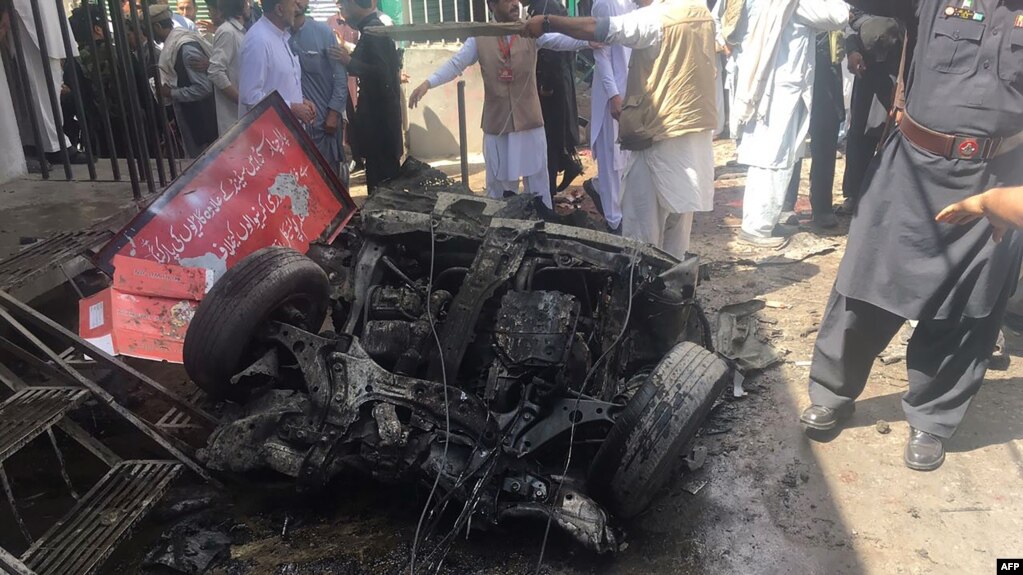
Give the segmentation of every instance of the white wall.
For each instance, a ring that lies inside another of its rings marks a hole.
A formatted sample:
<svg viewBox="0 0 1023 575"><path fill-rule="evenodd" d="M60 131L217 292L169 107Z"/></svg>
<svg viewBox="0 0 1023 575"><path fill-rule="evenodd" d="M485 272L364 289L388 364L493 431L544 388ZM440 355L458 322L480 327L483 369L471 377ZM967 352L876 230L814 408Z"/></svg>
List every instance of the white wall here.
<svg viewBox="0 0 1023 575"><path fill-rule="evenodd" d="M431 89L415 110L409 110L409 128L408 139L409 153L418 159L429 160L457 157L459 153L459 142L457 96L457 80L437 88ZM409 93L452 56L456 53L460 46L452 44L448 45L416 45L405 48L404 70L411 77L407 89ZM465 71L461 78L465 81L468 154L482 154L482 132L480 128L483 100L483 85L478 65L473 65Z"/></svg>

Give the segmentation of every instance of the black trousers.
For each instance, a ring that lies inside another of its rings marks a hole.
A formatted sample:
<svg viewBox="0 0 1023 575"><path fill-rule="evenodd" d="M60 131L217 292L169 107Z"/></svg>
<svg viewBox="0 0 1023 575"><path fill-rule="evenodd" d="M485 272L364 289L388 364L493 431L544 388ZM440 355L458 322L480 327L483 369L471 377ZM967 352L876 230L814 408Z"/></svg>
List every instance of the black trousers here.
<svg viewBox="0 0 1023 575"><path fill-rule="evenodd" d="M888 74L886 63L871 61L862 76L855 80L850 107L850 125L846 149L846 167L843 179L843 196L848 199L858 200L862 194L862 186L867 169L876 154L884 128L880 106L886 111L891 109L893 93L895 84L892 76Z"/></svg>
<svg viewBox="0 0 1023 575"><path fill-rule="evenodd" d="M945 438L951 437L964 417L970 402L980 388L998 336L1008 297L1007 288L992 314L983 318L960 318L936 320L920 320L908 344L906 361L910 388L901 399L907 422L915 428ZM902 317L866 302L847 298L833 289L818 332L810 373L809 395L812 403L832 408L839 408L852 403L863 391L875 359L887 346L906 321Z"/></svg>
<svg viewBox="0 0 1023 575"><path fill-rule="evenodd" d="M843 117L841 111L844 106L844 102L836 102L835 98L841 96L840 85L836 93L833 77L829 70L819 69L815 77L810 119L810 148L812 163L810 174L810 198L813 214L824 214L833 212L833 192L838 146L838 138ZM802 160L798 160L790 181L782 211L793 211L798 197L798 191L802 168Z"/></svg>
<svg viewBox="0 0 1023 575"><path fill-rule="evenodd" d="M400 157L394 153L383 150L364 149L365 157L365 171L367 190L371 193L376 191L376 189L381 183L394 178L398 176L400 169Z"/></svg>

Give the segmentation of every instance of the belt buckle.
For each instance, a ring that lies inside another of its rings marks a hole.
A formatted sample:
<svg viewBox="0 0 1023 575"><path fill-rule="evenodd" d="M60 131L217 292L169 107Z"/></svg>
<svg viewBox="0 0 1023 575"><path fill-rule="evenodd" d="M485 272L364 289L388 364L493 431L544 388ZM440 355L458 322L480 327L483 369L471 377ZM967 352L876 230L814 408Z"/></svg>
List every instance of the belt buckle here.
<svg viewBox="0 0 1023 575"><path fill-rule="evenodd" d="M952 150L952 159L974 160L981 156L987 143L982 143L980 138L965 136L955 136L953 141Z"/></svg>

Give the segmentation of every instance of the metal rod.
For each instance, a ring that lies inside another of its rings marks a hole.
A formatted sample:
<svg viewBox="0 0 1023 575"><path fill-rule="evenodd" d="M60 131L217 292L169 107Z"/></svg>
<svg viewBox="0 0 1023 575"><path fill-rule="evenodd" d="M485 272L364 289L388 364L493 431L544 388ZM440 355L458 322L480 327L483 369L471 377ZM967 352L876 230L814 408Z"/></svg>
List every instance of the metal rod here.
<svg viewBox="0 0 1023 575"><path fill-rule="evenodd" d="M66 56L65 61L65 68L70 67L72 71L71 78L71 92L75 105L81 131L81 139L84 143L84 148L86 156L90 180L97 181L97 175L90 134L78 75L79 67L77 62L72 56L73 50L67 25L60 25L61 34ZM63 2L62 0L55 1L58 11L59 20L63 24L68 22ZM89 29L91 37L91 20Z"/></svg>
<svg viewBox="0 0 1023 575"><path fill-rule="evenodd" d="M22 87L22 96L26 110L29 116L34 137L37 144L35 148L40 165L41 175L44 180L49 180L49 168L43 148L40 144L42 140L40 121L33 103L35 99L29 78L26 58L20 38L20 32L21 21L17 14L11 14L10 28L17 59L17 65Z"/></svg>
<svg viewBox="0 0 1023 575"><path fill-rule="evenodd" d="M176 179L178 175L178 169L176 159L176 144L169 125L165 105L162 95L158 89L156 94L158 127L167 145L167 158L171 179ZM143 20L147 33L147 58L155 52L155 47L152 24L148 10L143 10ZM158 87L162 84L160 67L153 64L154 80L154 85ZM145 70L150 70L149 66L144 66Z"/></svg>
<svg viewBox="0 0 1023 575"><path fill-rule="evenodd" d="M17 524L23 535L29 544L33 543L33 539L17 507L12 488L8 477L2 463L0 463L0 483L8 501Z"/></svg>
<svg viewBox="0 0 1023 575"><path fill-rule="evenodd" d="M9 573L16 575L36 575L36 573L31 570L19 559L0 547L0 567L4 568L0 570L0 572Z"/></svg>
<svg viewBox="0 0 1023 575"><path fill-rule="evenodd" d="M112 46L110 53L112 64L111 69L114 80L123 141L122 142L127 163L133 196L136 200L141 199L138 167L134 160L134 151L130 134L129 120L125 104L126 91L121 88L126 83L121 75L121 67L125 64L127 51L127 40L123 33L119 33L116 25L111 26L114 20L114 11L119 9L112 0L105 0L109 7L110 25L107 20L108 9L103 7L103 0L100 0L100 12L103 18L103 27L105 31L113 28L113 35L112 42L108 42L108 46Z"/></svg>
<svg viewBox="0 0 1023 575"><path fill-rule="evenodd" d="M39 0L30 0L36 31L38 46L41 58L42 70L45 79L58 144L58 150L62 157L66 180L71 181L73 177L68 151L65 145L65 136L63 132L63 119L60 110L59 100L54 82L45 36L41 13L39 7ZM57 23L62 27L67 25L64 21ZM43 142L38 141L37 146L44 147Z"/></svg>
<svg viewBox="0 0 1023 575"><path fill-rule="evenodd" d="M467 127L465 93L465 89L466 83L464 79L457 82L457 102L458 108L459 138L461 177L462 184L469 189L469 174L467 144Z"/></svg>
<svg viewBox="0 0 1023 575"><path fill-rule="evenodd" d="M105 445L101 443L70 419L64 418L55 425L112 469L123 460ZM13 391L19 391L29 387L9 369L2 363L0 363L0 382Z"/></svg>
<svg viewBox="0 0 1023 575"><path fill-rule="evenodd" d="M16 319L6 310L0 307L0 316L54 362L86 388L98 399L125 419L141 432L159 445L200 477L212 485L219 487L221 483L216 480L199 464L149 423L118 403L116 399L98 384L87 378L65 362L51 349ZM28 316L35 320L49 319L34 313ZM0 294L9 298L6 293L0 291ZM60 331L67 332L62 327ZM106 354L97 349L100 354Z"/></svg>
<svg viewBox="0 0 1023 575"><path fill-rule="evenodd" d="M126 64L128 87L127 92L131 106L130 112L136 136L136 142L139 152L137 156L141 172L145 178L148 192L151 196L156 192L145 129L145 120L139 100L142 96L138 89L139 85L135 72L134 62L130 54ZM129 5L132 21L137 23L137 4L134 0L130 0ZM118 21L123 33L127 38L127 30L124 16L119 12ZM141 39L138 35L139 30L136 25L136 44L141 49L139 42ZM146 90L148 90L148 82L146 82ZM149 96L147 92L145 96L148 100ZM134 198L138 200L142 198Z"/></svg>
<svg viewBox="0 0 1023 575"><path fill-rule="evenodd" d="M145 164L148 170L149 178L152 179L152 169L150 159L155 153L156 164L160 186L167 186L167 179L163 164L163 156L159 148L158 138L155 129L155 113L153 109L154 104L153 99L148 93L149 88L148 75L145 74L142 82L147 92L143 98L145 113L141 118L142 122L143 149L146 160ZM130 0L132 26L135 32L137 42L141 42L143 36L139 21L136 0ZM135 67L133 62L132 75L135 80L132 85L139 86L139 79L135 77ZM152 38L147 36L146 49L149 49ZM150 153L149 146L154 143L156 149ZM151 186L150 193L154 193L156 189ZM148 8L143 12L148 16Z"/></svg>
<svg viewBox="0 0 1023 575"><path fill-rule="evenodd" d="M76 501L80 499L78 492L75 489L67 472L65 461L61 450L51 427L46 430L52 447L59 465L60 473L72 496Z"/></svg>
<svg viewBox="0 0 1023 575"><path fill-rule="evenodd" d="M121 181L121 174L109 110L109 106L102 74L98 73L103 56L99 53L96 41L92 34L93 24L93 10L97 9L102 14L104 10L102 5L85 4L89 23L89 31L88 35L89 45L96 67L96 76L93 88L97 91L99 98L99 111L103 122L104 134L110 159L113 177L117 181ZM112 52L110 46L109 30L105 23L106 18L104 13L103 18L104 23L102 27L105 40L105 55L112 58ZM115 65L111 61L111 68Z"/></svg>
<svg viewBox="0 0 1023 575"><path fill-rule="evenodd" d="M61 381L67 385L76 385L76 381L65 374L57 368L6 338L0 335L0 348L6 351L15 357L27 363L42 374L52 379Z"/></svg>

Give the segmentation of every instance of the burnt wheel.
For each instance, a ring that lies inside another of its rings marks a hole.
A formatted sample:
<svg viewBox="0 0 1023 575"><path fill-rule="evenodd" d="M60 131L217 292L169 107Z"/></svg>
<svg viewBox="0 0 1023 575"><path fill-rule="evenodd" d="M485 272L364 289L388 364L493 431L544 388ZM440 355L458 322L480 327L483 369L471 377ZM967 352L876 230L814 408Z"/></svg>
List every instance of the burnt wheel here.
<svg viewBox="0 0 1023 575"><path fill-rule="evenodd" d="M245 391L231 385L230 378L262 355L253 343L259 328L270 320L281 321L308 331L317 332L323 323L329 302L329 286L326 274L316 263L295 250L281 247L267 247L252 253L225 273L202 301L187 331L183 352L185 370L196 384L213 397L236 399L244 396Z"/></svg>
<svg viewBox="0 0 1023 575"><path fill-rule="evenodd" d="M682 458L682 450L690 443L714 402L729 381L730 369L726 363L708 350L690 342L682 342L667 353L618 416L612 429L602 444L590 467L589 482L591 492L621 518L634 517L646 509L675 471Z"/></svg>

